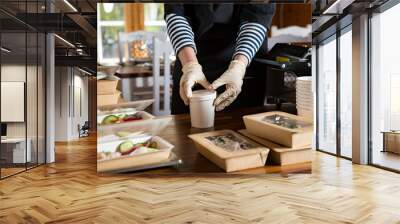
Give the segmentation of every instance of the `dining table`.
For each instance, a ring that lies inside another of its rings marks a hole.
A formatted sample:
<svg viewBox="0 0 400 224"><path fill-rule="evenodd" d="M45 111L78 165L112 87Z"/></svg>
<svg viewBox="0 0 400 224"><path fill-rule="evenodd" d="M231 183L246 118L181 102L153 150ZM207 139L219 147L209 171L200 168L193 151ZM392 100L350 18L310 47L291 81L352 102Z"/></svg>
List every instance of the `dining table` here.
<svg viewBox="0 0 400 224"><path fill-rule="evenodd" d="M169 123L158 135L174 145L172 152L178 162L173 165L165 167L156 167L152 169L123 173L128 175L167 174L179 175L208 174L228 175L239 174L262 174L277 173L283 175L287 175L295 173L311 173L312 169L312 163L310 162L282 166L274 163L267 159L266 165L262 167L227 173L222 169L203 156L198 152L194 143L188 136L192 134L225 129L237 131L245 128L242 116L276 110L276 106L269 105L269 106L236 109L229 111L216 112L214 127L205 129L193 128L191 126L190 114L168 115L171 119Z"/></svg>

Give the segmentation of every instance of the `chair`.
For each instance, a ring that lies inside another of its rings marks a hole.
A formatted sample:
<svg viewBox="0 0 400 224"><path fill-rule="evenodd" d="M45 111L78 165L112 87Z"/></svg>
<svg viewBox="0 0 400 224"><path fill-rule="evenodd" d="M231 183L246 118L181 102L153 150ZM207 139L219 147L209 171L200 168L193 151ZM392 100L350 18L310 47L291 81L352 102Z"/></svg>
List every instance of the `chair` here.
<svg viewBox="0 0 400 224"><path fill-rule="evenodd" d="M146 67L144 63L152 62L149 69L149 77L152 76L151 80L146 79L145 72L140 71L141 75L136 76L130 74L128 78L122 78L122 93L124 100L128 101L148 99L150 96L154 98L153 111L153 115L163 115L170 114L170 100L171 94L170 90L171 76L171 64L170 57L173 53L173 49L171 44L167 38L166 32L159 32L137 31L138 32L124 33L120 33L118 42L119 48L119 58L121 64L134 64L125 66L136 66L144 69L135 69L138 70L146 70ZM149 53L149 58L136 58L131 54L133 41L143 41L147 46ZM136 85L139 80L143 82L141 86ZM161 72L162 66L164 67L162 74ZM161 80L161 76L163 76L164 80ZM159 62L162 58L163 63ZM135 96L133 98L132 94L133 92ZM163 94L163 98L161 98L161 94ZM162 86L162 93L160 90ZM137 78L134 81L133 78Z"/></svg>
<svg viewBox="0 0 400 224"><path fill-rule="evenodd" d="M84 137L88 137L89 135L90 125L89 121L85 121L85 122L81 127L78 123L78 128L79 138Z"/></svg>
<svg viewBox="0 0 400 224"><path fill-rule="evenodd" d="M153 95L155 101L153 105L153 114L158 115L167 115L171 113L170 105L171 89L171 65L170 56L174 51L170 42L165 41L161 41L155 38L154 43L153 68ZM164 76L163 91L163 99L162 110L161 108L160 89L161 85L160 80L160 71L161 69L160 58L164 59L163 60L163 72Z"/></svg>

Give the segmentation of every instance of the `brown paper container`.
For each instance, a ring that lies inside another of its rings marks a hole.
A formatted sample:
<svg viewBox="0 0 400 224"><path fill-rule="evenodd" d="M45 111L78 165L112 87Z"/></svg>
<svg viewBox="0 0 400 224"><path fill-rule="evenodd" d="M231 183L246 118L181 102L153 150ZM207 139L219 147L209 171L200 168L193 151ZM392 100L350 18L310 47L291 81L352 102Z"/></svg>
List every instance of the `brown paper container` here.
<svg viewBox="0 0 400 224"><path fill-rule="evenodd" d="M194 141L198 151L205 157L227 172L239 171L240 170L255 168L264 166L269 152L268 148L263 147L255 142L233 131L229 130L222 130L220 131L216 131L197 134L189 135L190 138ZM231 152L213 144L210 140L206 139L206 137L222 135L226 135L227 134L231 134L238 138L242 139L256 147L246 150L240 150Z"/></svg>
<svg viewBox="0 0 400 224"><path fill-rule="evenodd" d="M273 163L284 165L288 165L301 163L312 162L314 155L312 148L294 149L279 145L267 140L256 136L249 133L248 130L243 129L238 131L238 132L251 139L271 149L269 157Z"/></svg>
<svg viewBox="0 0 400 224"><path fill-rule="evenodd" d="M312 123L308 119L294 115L277 111L269 112L251 115L245 116L243 118L246 128L250 133L257 136L291 148L311 148L312 141L313 127ZM267 116L276 115L274 114L283 116L299 121L310 123L310 125L301 128L293 129L282 127L262 120Z"/></svg>
<svg viewBox="0 0 400 224"><path fill-rule="evenodd" d="M97 83L97 94L100 95L114 94L117 90L118 80L98 80Z"/></svg>
<svg viewBox="0 0 400 224"><path fill-rule="evenodd" d="M112 94L109 94L97 95L97 105L99 106L103 106L117 104L120 96L122 92L116 91Z"/></svg>

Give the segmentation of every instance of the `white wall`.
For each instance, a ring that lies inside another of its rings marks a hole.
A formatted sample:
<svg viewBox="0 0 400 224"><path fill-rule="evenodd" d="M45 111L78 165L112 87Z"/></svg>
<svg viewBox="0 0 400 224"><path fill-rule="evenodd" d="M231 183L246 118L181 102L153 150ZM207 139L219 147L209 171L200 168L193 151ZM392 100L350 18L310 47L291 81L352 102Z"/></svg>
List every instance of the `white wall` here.
<svg viewBox="0 0 400 224"><path fill-rule="evenodd" d="M82 76L82 73L79 73L79 75L76 75L77 70L75 70L74 80L73 84L74 88L72 99L74 99L74 102L70 104L75 104L73 108L72 109L72 120L71 126L73 127L72 130L72 134L73 138L75 138L79 137L78 128L77 128L79 124L82 125L87 121L88 121L88 79L86 76Z"/></svg>
<svg viewBox="0 0 400 224"><path fill-rule="evenodd" d="M25 82L26 68L24 64L24 66L20 65L2 65L1 68L1 80L4 81L18 81ZM23 122L19 122L15 123L8 123L7 126L7 133L8 137L25 137L25 123ZM7 108L1 108L1 110L7 110Z"/></svg>
<svg viewBox="0 0 400 224"><path fill-rule="evenodd" d="M36 162L37 157L40 163L44 162L45 145L44 138L45 132L44 128L45 124L44 111L44 85L43 81L44 75L41 67L17 64L3 64L1 67L1 81L20 82L24 82L26 85L26 109L25 106L21 110L26 110L27 119L23 122L7 122L7 137L12 138L25 138L25 134L29 140L32 153L32 162ZM1 108L2 112L13 113L10 108ZM38 152L40 156L36 156Z"/></svg>
<svg viewBox="0 0 400 224"><path fill-rule="evenodd" d="M71 137L67 134L70 132L70 126L68 122L69 116L69 87L70 83L69 68L67 67L56 67L55 70L55 141L67 141Z"/></svg>
<svg viewBox="0 0 400 224"><path fill-rule="evenodd" d="M56 67L56 80L55 87L56 85L55 98L55 112L56 126L55 141L70 141L79 138L78 125L83 125L88 119L88 78L76 68L68 67Z"/></svg>
<svg viewBox="0 0 400 224"><path fill-rule="evenodd" d="M14 81L23 82L27 83L27 122L12 122L8 123L7 133L9 137L25 137L25 123L27 123L28 129L28 138L31 133L36 137L37 123L37 106L41 107L43 105L37 105L38 102L36 88L37 83L36 76L36 66L31 66L25 67L25 65L15 65L9 64L7 65L2 65L1 70L1 81ZM28 73L28 82L25 81L26 75L26 70ZM1 110L7 110L7 108L1 108Z"/></svg>

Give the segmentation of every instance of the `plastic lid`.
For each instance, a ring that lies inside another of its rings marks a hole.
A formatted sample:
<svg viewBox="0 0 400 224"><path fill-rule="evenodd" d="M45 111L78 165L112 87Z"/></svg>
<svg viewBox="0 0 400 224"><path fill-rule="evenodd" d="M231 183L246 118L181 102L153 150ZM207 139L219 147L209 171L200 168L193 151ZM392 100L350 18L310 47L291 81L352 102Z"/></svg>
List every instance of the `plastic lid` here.
<svg viewBox="0 0 400 224"><path fill-rule="evenodd" d="M151 105L154 101L154 99L151 99L147 100L141 100L137 101L125 102L117 104L112 105L100 106L98 108L98 115L106 115L116 113L118 113L120 109L121 110L123 111L127 109L130 109L138 111L142 111L144 110Z"/></svg>
<svg viewBox="0 0 400 224"><path fill-rule="evenodd" d="M216 91L214 90L196 90L198 91L193 91L191 101L197 101L210 100L214 100L216 97Z"/></svg>
<svg viewBox="0 0 400 224"><path fill-rule="evenodd" d="M300 77L297 77L297 81L312 81L312 77L310 76L304 76Z"/></svg>

